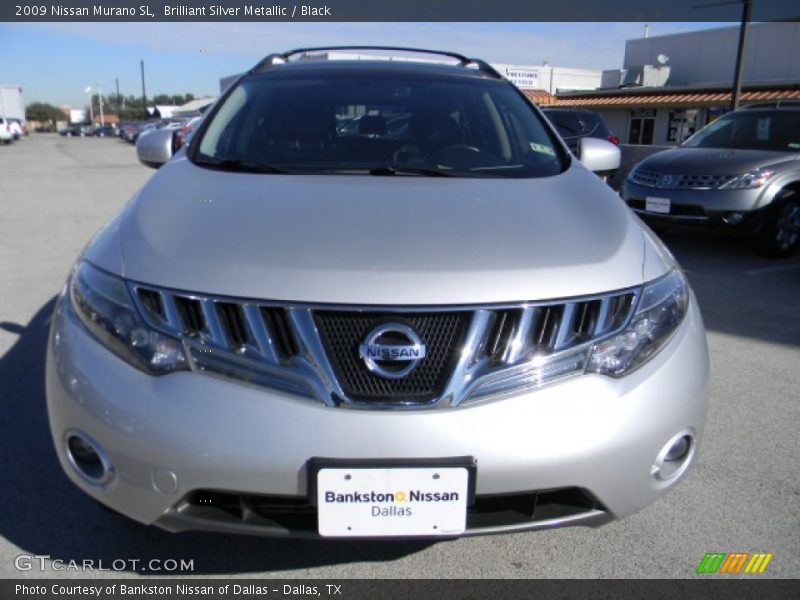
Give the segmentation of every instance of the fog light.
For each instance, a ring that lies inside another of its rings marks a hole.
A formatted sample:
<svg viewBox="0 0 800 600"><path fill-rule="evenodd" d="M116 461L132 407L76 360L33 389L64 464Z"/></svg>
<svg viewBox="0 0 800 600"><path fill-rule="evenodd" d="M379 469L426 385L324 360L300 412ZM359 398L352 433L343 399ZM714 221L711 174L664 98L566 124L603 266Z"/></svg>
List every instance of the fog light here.
<svg viewBox="0 0 800 600"><path fill-rule="evenodd" d="M675 479L683 473L688 467L694 454L695 448L694 437L693 432L686 430L677 434L666 443L659 452L651 469L651 475L659 482L663 482Z"/></svg>
<svg viewBox="0 0 800 600"><path fill-rule="evenodd" d="M68 460L82 478L90 483L97 485L102 485L110 481L114 476L115 472L110 460L107 455L98 444L82 432L72 431L66 436L66 451Z"/></svg>
<svg viewBox="0 0 800 600"><path fill-rule="evenodd" d="M730 212L723 216L722 220L727 224L732 225L736 225L742 222L745 216L741 213L735 212Z"/></svg>

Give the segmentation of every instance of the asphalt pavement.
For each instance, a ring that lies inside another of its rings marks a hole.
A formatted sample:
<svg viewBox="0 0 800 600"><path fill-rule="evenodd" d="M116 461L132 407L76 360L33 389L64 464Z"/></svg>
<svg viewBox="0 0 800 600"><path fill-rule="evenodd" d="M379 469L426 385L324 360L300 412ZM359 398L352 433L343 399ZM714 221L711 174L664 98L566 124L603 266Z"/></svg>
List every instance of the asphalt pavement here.
<svg viewBox="0 0 800 600"><path fill-rule="evenodd" d="M0 493L0 578L53 576L52 562L42 571L36 558L30 571L16 568L32 562L18 556L48 556L52 560L134 565L119 571L58 571L60 577L86 577L170 575L140 568L152 559L191 560L195 576L338 578L502 578L692 577L705 552L773 552L765 577L800 576L800 446L796 432L800 423L800 256L779 262L755 256L745 242L698 235L667 233L664 238L687 271L706 321L711 358L710 411L704 443L695 469L684 482L662 500L630 518L597 529L577 528L462 539L438 543L299 541L211 534L172 534L138 524L103 509L75 488L61 471L52 448L45 409L43 367L48 321L56 297L72 264L94 231L113 216L154 171L138 164L133 147L117 139L65 138L47 134L35 134L10 146L0 146Z"/></svg>

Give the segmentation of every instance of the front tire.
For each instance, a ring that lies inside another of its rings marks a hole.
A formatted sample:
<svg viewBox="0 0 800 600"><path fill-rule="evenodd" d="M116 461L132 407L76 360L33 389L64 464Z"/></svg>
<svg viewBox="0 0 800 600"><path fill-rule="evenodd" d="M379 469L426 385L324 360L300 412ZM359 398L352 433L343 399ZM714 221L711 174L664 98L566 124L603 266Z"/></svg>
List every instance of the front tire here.
<svg viewBox="0 0 800 600"><path fill-rule="evenodd" d="M761 230L756 239L756 251L761 255L774 258L782 258L790 256L800 247L800 198L795 190L787 190L777 199L771 208Z"/></svg>

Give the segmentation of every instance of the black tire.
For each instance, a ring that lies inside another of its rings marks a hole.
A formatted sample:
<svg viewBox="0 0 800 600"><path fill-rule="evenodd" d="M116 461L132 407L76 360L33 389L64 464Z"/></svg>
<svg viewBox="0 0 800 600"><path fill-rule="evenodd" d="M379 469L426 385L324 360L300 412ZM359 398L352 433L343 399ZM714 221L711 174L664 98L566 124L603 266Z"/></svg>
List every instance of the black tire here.
<svg viewBox="0 0 800 600"><path fill-rule="evenodd" d="M757 237L755 246L757 253L763 256L774 258L784 258L793 254L800 246L800 197L795 190L787 190L781 194L779 198L775 200Z"/></svg>

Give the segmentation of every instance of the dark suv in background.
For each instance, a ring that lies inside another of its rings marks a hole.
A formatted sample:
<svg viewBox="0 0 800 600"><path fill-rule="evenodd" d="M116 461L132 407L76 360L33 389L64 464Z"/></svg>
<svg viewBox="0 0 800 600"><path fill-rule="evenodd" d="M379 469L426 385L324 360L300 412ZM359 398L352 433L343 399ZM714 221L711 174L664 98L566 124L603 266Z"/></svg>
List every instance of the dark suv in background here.
<svg viewBox="0 0 800 600"><path fill-rule="evenodd" d="M658 228L676 227L713 228L743 234L754 238L756 250L765 256L782 257L790 255L800 246L800 120L800 102L749 105L720 117L690 138L679 147L656 153L634 166L624 185L623 198L648 223Z"/></svg>
<svg viewBox="0 0 800 600"><path fill-rule="evenodd" d="M611 132L601 115L592 111L569 108L543 108L542 111L551 122L574 155L578 155L580 140L586 137L592 137L607 140L619 146L620 141L618 137ZM596 173L602 178L607 181L613 177L615 170Z"/></svg>

